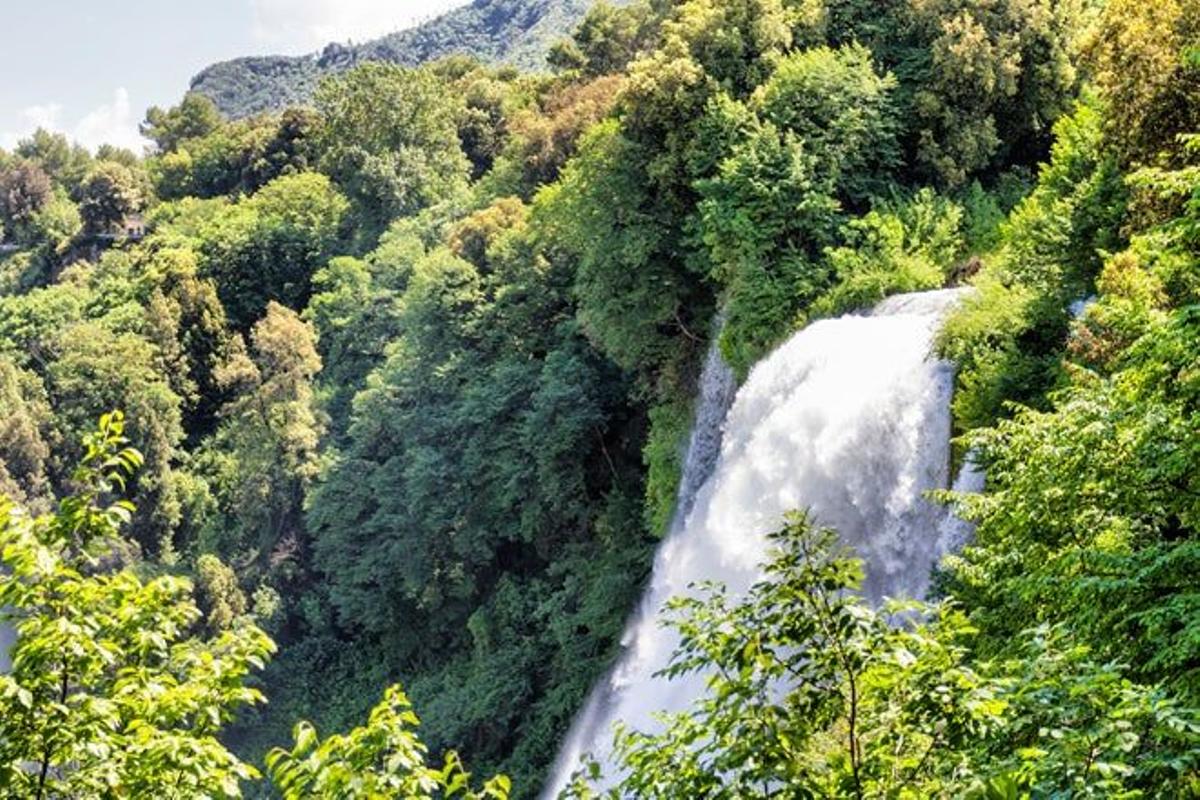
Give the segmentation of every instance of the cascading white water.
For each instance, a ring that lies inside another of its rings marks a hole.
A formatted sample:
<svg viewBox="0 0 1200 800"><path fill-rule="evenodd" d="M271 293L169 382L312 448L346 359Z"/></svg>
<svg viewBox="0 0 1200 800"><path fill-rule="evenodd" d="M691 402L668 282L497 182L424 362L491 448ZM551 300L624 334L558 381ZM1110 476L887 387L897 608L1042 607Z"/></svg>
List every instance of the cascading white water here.
<svg viewBox="0 0 1200 800"><path fill-rule="evenodd" d="M597 686L563 746L542 798L558 797L586 752L605 760L616 721L644 730L655 730L654 711L681 711L702 693L704 680L697 676L669 681L654 674L666 666L678 638L659 624L658 613L667 599L687 593L693 583L716 580L741 594L759 578L767 548L766 535L779 526L786 511L808 507L821 524L832 526L866 563L865 595L876 601L885 596L919 598L927 591L932 567L947 552L960 544L968 532L941 507L924 498L926 491L948 486L952 367L931 357L932 336L945 313L962 295L962 289L890 297L870 313L817 322L805 328L755 367L720 426L720 397L706 379L720 369L719 358L711 354L681 487L678 518L656 555L652 581L623 638L624 650L615 667ZM979 473L965 467L956 488L975 489ZM714 464L710 449L719 442L720 450Z"/></svg>
<svg viewBox="0 0 1200 800"><path fill-rule="evenodd" d="M668 540L678 535L693 507L698 494L712 474L720 454L724 420L734 400L737 388L735 375L724 361L714 340L708 352L701 374L693 427L682 461L682 471L673 518L667 532ZM616 676L615 671L594 686L581 713L576 718L561 750L543 798L554 798L565 788L582 757L589 752L611 727L613 719L608 712L613 705Z"/></svg>

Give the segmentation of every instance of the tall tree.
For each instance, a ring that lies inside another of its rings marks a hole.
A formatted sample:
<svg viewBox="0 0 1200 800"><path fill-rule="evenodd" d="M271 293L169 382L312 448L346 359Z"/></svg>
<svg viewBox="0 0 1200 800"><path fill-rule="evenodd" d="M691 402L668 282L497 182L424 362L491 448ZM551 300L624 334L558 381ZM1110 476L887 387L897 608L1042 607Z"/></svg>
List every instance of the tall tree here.
<svg viewBox="0 0 1200 800"><path fill-rule="evenodd" d="M458 141L459 101L430 69L405 69L391 64L368 63L322 83L314 99L324 121L320 137L321 166L355 202L362 218L380 228L399 216L408 215L465 188L469 165Z"/></svg>
<svg viewBox="0 0 1200 800"><path fill-rule="evenodd" d="M144 199L136 177L130 167L112 161L98 163L87 172L80 187L80 213L87 232L94 235L115 233L128 217L142 208Z"/></svg>
<svg viewBox="0 0 1200 800"><path fill-rule="evenodd" d="M28 160L19 159L0 170L0 222L7 237L19 240L27 240L29 227L36 217L52 198L52 187L49 177L36 163Z"/></svg>
<svg viewBox="0 0 1200 800"><path fill-rule="evenodd" d="M305 490L318 471L317 448L324 427L313 402L312 381L321 368L313 328L288 309L271 302L264 317L254 326L251 336L252 363L240 365L246 372L246 389L221 412L222 424L202 453L199 469L206 474L216 496L219 513L201 534L202 547L226 556L256 562L255 573L264 574L274 568L286 575L304 567L308 545L302 513Z"/></svg>

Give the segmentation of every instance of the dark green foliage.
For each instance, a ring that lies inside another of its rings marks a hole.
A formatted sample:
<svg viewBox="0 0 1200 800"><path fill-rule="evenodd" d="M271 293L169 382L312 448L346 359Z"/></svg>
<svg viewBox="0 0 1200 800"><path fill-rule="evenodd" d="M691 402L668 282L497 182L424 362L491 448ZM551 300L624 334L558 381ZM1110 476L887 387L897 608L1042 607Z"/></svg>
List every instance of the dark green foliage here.
<svg viewBox="0 0 1200 800"><path fill-rule="evenodd" d="M223 122L222 117L210 98L195 92L188 92L178 106L165 110L153 106L147 111L145 120L140 127L141 134L154 142L160 152L167 153L177 150L185 141L203 138L220 128Z"/></svg>
<svg viewBox="0 0 1200 800"><path fill-rule="evenodd" d="M35 162L18 160L0 170L0 223L3 227L4 236L0 236L0 241L11 238L15 240L28 238L26 229L51 199L52 188L50 179Z"/></svg>
<svg viewBox="0 0 1200 800"><path fill-rule="evenodd" d="M143 200L134 172L125 165L115 162L101 162L96 163L85 175L79 189L79 211L87 233L94 235L115 233L126 219L142 208Z"/></svg>

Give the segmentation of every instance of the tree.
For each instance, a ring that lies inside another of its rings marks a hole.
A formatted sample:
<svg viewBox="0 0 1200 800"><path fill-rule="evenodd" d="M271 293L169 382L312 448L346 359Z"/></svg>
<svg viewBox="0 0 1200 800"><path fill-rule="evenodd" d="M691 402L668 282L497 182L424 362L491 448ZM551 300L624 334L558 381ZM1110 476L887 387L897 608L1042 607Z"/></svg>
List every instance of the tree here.
<svg viewBox="0 0 1200 800"><path fill-rule="evenodd" d="M228 558L235 557L255 564L260 575L273 570L287 579L306 566L307 540L301 511L306 490L318 471L317 447L324 428L313 401L312 381L321 368L313 329L290 310L271 302L262 320L255 324L250 338L253 363L244 365L250 384L221 411L222 423L201 454L199 469L208 476L220 512L199 535L204 547ZM249 570L243 569L242 579L247 579Z"/></svg>
<svg viewBox="0 0 1200 800"><path fill-rule="evenodd" d="M1195 447L1194 386L1177 378L1194 357L1199 320L1192 309L1184 309L1154 323L1116 360L1120 367L1109 377L1079 374L1075 384L1052 396L1053 406L1048 411L1020 410L1015 417L971 437L988 469L989 493L982 498L962 500L968 517L978 521L977 545L952 562L950 587L967 605L980 627L996 641L1004 641L1016 624L1029 620L1068 624L1099 653L1127 660L1141 679L1169 682L1190 699L1200 697L1200 632L1196 626L1197 595L1189 581L1176 578L1197 569L1199 554L1195 532L1200 521L1196 474L1200 454Z"/></svg>
<svg viewBox="0 0 1200 800"><path fill-rule="evenodd" d="M1163 151L1174 149L1177 135L1195 133L1200 127L1200 68L1186 59L1186 50L1200 41L1200 4L1193 0L1166 0L1154 3L1141 3L1119 0L1105 5L1087 46L1088 55L1096 73L1096 80L1106 102L1106 133L1116 146L1125 162L1150 162Z"/></svg>
<svg viewBox="0 0 1200 800"><path fill-rule="evenodd" d="M470 777L456 753L448 753L440 766L427 764L427 749L414 732L418 720L407 697L397 686L386 691L383 701L372 710L367 724L344 735L330 736L322 742L311 724L302 723L295 728L295 746L290 750L276 748L266 757L273 781L285 800L370 800L381 797L402 797L417 800L458 797L464 800L506 800L511 783L504 775L491 778L478 792L470 787Z"/></svg>
<svg viewBox="0 0 1200 800"><path fill-rule="evenodd" d="M584 77L591 78L622 72L627 66L650 42L658 20L650 3L643 1L621 7L602 1L593 5L574 32L570 41L562 43L551 53L551 64L561 69L580 69Z"/></svg>
<svg viewBox="0 0 1200 800"><path fill-rule="evenodd" d="M762 117L782 130L794 133L818 160L820 172L829 175L840 196L859 206L871 196L879 194L900 162L897 138L899 123L892 97L897 85L894 75L877 75L869 51L858 45L849 45L837 50L821 47L791 54L780 60L768 79L755 90L751 105Z"/></svg>
<svg viewBox="0 0 1200 800"><path fill-rule="evenodd" d="M18 160L0 170L0 218L4 231L14 239L26 240L28 227L51 199L52 189L49 177L36 163L26 160Z"/></svg>
<svg viewBox="0 0 1200 800"><path fill-rule="evenodd" d="M199 616L186 581L168 576L145 581L129 568L116 570L103 566L134 508L119 496L141 461L140 453L126 447L121 414L102 416L98 430L85 438L86 455L72 477L78 492L62 500L55 514L31 519L0 498L0 609L0 619L16 625L17 637L11 652L12 671L0 676L0 783L18 796L33 798L152 796L168 786L180 798L240 798L240 781L256 777L256 771L227 751L216 735L237 707L262 702L261 693L243 684L251 669L260 667L275 647L263 632L245 624L207 641L187 635Z"/></svg>
<svg viewBox="0 0 1200 800"><path fill-rule="evenodd" d="M720 165L717 176L698 185L703 197L699 209L702 242L707 246L715 280L727 287L727 320L721 335L721 349L730 365L743 374L770 347L796 324L802 311L826 286L830 277L819 256L838 228L839 205L833 194L832 176L822 169L821 156L797 136L768 122L757 125Z"/></svg>
<svg viewBox="0 0 1200 800"><path fill-rule="evenodd" d="M51 453L47 441L52 431L52 414L42 382L38 376L20 368L6 357L0 355L0 493L17 502L27 503L35 508L48 498L48 470Z"/></svg>
<svg viewBox="0 0 1200 800"><path fill-rule="evenodd" d="M133 332L116 333L98 321L83 321L61 330L52 345L57 351L57 357L45 367L46 386L55 414L56 432L61 442L78 441L89 429L95 408L128 408L132 415L131 431L140 441L146 456L144 469L138 475L132 495L144 512L134 521L131 532L147 553L163 556L172 552L182 516L174 466L177 450L183 441L181 398L173 392L166 377L156 369L156 348L145 338ZM60 453L58 476L66 477L64 453Z"/></svg>
<svg viewBox="0 0 1200 800"><path fill-rule="evenodd" d="M348 203L324 175L310 172L280 177L250 197L226 208L199 232L202 274L213 279L224 307L234 328L245 331L261 316L269 302L276 301L299 311L310 298L312 274L338 250Z"/></svg>
<svg viewBox="0 0 1200 800"><path fill-rule="evenodd" d="M964 251L962 208L926 188L907 201L879 202L871 212L846 223L839 238L845 243L826 250L826 258L834 274L834 286L812 304L811 314L826 316L869 308L891 294L937 289L945 285L950 271Z"/></svg>
<svg viewBox="0 0 1200 800"><path fill-rule="evenodd" d="M1082 4L1076 0L1007 0L984 4L961 0L917 0L899 5L899 17L890 26L899 34L894 69L904 88L902 93L912 121L907 136L913 156L931 177L952 186L962 184L968 175L990 168L999 161L1035 162L1050 146L1053 121L1070 110L1078 80L1074 48L1082 23Z"/></svg>
<svg viewBox="0 0 1200 800"><path fill-rule="evenodd" d="M585 332L603 352L624 368L650 371L672 358L676 338L686 329L704 326L692 320L704 314L703 302L689 302L705 289L670 252L679 235L667 210L657 203L646 167L651 153L623 134L616 120L596 125L584 138L578 157L569 164L560 182L544 192L535 204L534 215L561 246L578 259L574 291L578 301L577 315Z"/></svg>
<svg viewBox="0 0 1200 800"><path fill-rule="evenodd" d="M625 81L622 75L608 75L582 84L574 83L548 93L535 107L524 109L514 114L507 127L508 135L500 162L501 170L510 163L520 172L520 188L523 196L531 196L538 187L552 183L568 161L577 152L579 141L587 130L612 112Z"/></svg>
<svg viewBox="0 0 1200 800"><path fill-rule="evenodd" d="M139 127L141 134L154 142L160 153L171 153L178 149L183 142L208 136L223 124L223 120L213 101L205 95L195 92L188 92L178 106L165 110L156 106L149 108L145 120Z"/></svg>
<svg viewBox="0 0 1200 800"><path fill-rule="evenodd" d="M360 217L379 228L397 217L409 215L465 188L469 164L459 145L457 125L459 114L458 102L430 69L406 69L390 64L371 62L322 83L314 100L324 122L319 139L321 167L356 204Z"/></svg>
<svg viewBox="0 0 1200 800"><path fill-rule="evenodd" d="M80 188L80 213L87 232L93 235L113 233L126 219L142 207L143 197L136 178L132 170L122 164L114 162L99 162L86 173Z"/></svg>
<svg viewBox="0 0 1200 800"><path fill-rule="evenodd" d="M78 144L72 144L64 134L52 132L39 128L27 138L17 143L16 154L21 157L34 162L50 177L53 182L73 195L77 193L84 177L91 165L93 160L86 148Z"/></svg>

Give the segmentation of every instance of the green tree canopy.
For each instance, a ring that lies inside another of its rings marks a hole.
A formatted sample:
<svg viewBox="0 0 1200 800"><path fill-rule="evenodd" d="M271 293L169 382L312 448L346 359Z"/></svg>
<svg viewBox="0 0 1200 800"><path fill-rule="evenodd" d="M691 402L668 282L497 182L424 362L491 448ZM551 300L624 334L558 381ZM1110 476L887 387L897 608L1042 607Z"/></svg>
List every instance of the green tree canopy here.
<svg viewBox="0 0 1200 800"><path fill-rule="evenodd" d="M430 69L411 70L384 63L368 63L322 84L314 100L323 120L320 142L321 166L355 202L361 218L381 227L398 216L409 215L465 188L469 164L459 145L457 126L459 102Z"/></svg>

